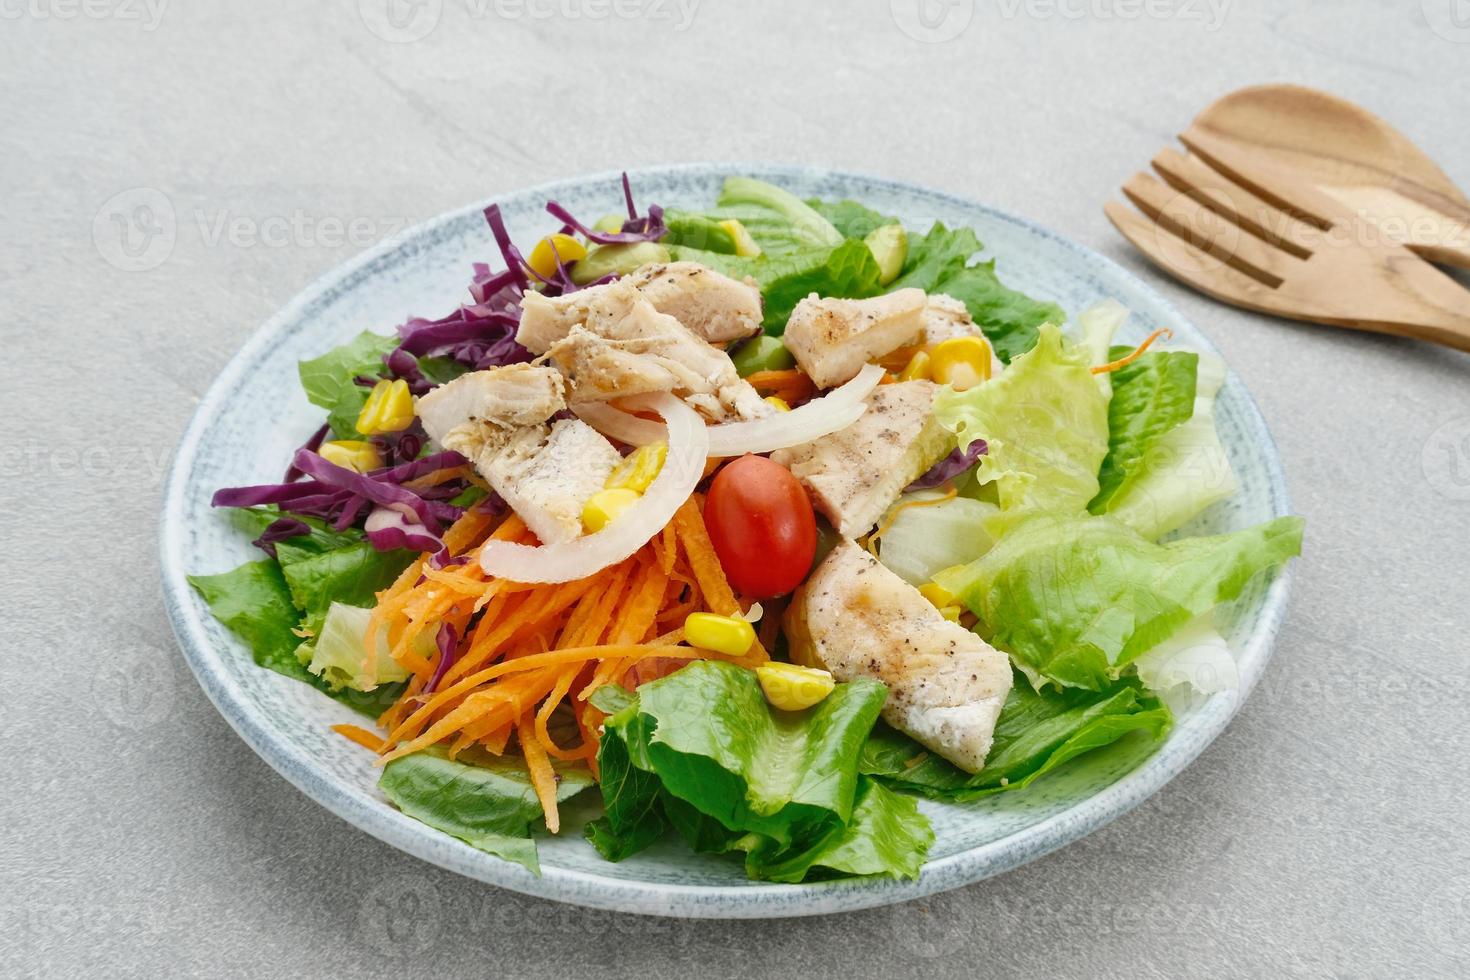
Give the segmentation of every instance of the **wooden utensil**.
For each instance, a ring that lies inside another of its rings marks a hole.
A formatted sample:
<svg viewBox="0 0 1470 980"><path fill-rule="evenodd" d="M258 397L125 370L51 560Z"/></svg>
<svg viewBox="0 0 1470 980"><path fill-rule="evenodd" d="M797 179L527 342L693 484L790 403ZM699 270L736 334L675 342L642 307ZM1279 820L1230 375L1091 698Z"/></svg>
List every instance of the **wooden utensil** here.
<svg viewBox="0 0 1470 980"><path fill-rule="evenodd" d="M1239 90L1216 101L1196 117L1189 130L1230 141L1293 172L1355 212L1362 213L1419 254L1438 262L1470 269L1470 201L1417 146L1382 119L1358 105L1314 89L1289 85L1266 85Z"/></svg>
<svg viewBox="0 0 1470 980"><path fill-rule="evenodd" d="M1164 270L1208 295L1246 308L1292 318L1423 339L1470 351L1470 292L1420 257L1368 214L1340 200L1294 166L1306 151L1263 150L1260 142L1222 135L1219 125L1193 125L1181 138L1189 154L1165 148L1152 162L1162 181L1146 173L1135 174L1122 189L1139 211L1109 201L1104 210L1120 232ZM1423 235L1414 247L1459 252L1457 241L1441 221L1437 235ZM1249 116L1212 107L1201 117L1216 120ZM1334 188L1363 189L1372 183L1340 177ZM1438 194L1436 208L1455 204L1447 195ZM1344 166L1337 173L1364 173ZM1434 168L1444 186L1454 187ZM1391 194L1405 194L1402 185Z"/></svg>

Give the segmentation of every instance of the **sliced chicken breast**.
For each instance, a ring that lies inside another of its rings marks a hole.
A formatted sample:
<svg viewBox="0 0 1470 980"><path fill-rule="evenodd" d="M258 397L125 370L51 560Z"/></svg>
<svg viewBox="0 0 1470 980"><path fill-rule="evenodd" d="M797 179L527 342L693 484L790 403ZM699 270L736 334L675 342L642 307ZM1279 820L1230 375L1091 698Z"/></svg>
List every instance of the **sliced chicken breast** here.
<svg viewBox="0 0 1470 980"><path fill-rule="evenodd" d="M482 453L475 463L488 482L545 545L571 540L582 534L581 513L589 498L604 488L608 476L621 457L609 441L581 420L565 419L549 425L541 424L520 429L505 445Z"/></svg>
<svg viewBox="0 0 1470 980"><path fill-rule="evenodd" d="M571 327L563 338L553 343L545 352L571 380L575 398L604 399L651 391L671 391L713 420L760 418L774 411L738 373L727 354L693 334L674 317L658 312L631 283L620 281L609 284L586 307L585 323Z"/></svg>
<svg viewBox="0 0 1470 980"><path fill-rule="evenodd" d="M689 262L650 264L613 283L585 289L559 297L547 297L533 291L524 296L517 340L535 354L544 354L553 344L566 337L573 325L586 322L593 302L605 300L613 285L631 286L659 312L673 316L695 336L709 343L723 344L759 332L763 318L760 291L748 283L736 281L702 265Z"/></svg>
<svg viewBox="0 0 1470 980"><path fill-rule="evenodd" d="M872 528L905 487L951 450L951 436L932 417L931 408L939 387L930 382L918 380L879 386L867 399L868 408L852 425L814 441L772 453L771 459L787 467L806 489L815 506L844 538L856 538Z"/></svg>
<svg viewBox="0 0 1470 980"><path fill-rule="evenodd" d="M974 322L964 302L944 294L929 294L922 317L923 326L920 342L926 345L935 345L949 339L966 336L978 336L981 332Z"/></svg>
<svg viewBox="0 0 1470 980"><path fill-rule="evenodd" d="M486 451L499 448L521 427L540 424L565 407L566 381L558 372L550 367L515 364L466 374L429 392L417 400L416 409L429 436L443 448L457 451L473 461Z"/></svg>
<svg viewBox="0 0 1470 980"><path fill-rule="evenodd" d="M674 262L643 266L626 278L659 312L673 316L698 337L712 344L723 344L757 334L761 329L763 313L759 289L748 283L735 280L698 263Z"/></svg>
<svg viewBox="0 0 1470 980"><path fill-rule="evenodd" d="M915 589L850 541L839 542L794 596L783 621L794 661L828 669L839 682L865 676L885 683L889 693L881 713L886 722L969 773L981 770L992 743L995 724L1011 687L1012 673L1008 657L962 626L947 619Z"/></svg>
<svg viewBox="0 0 1470 980"><path fill-rule="evenodd" d="M907 288L885 295L863 300L820 298L814 293L798 303L788 321L783 339L800 367L821 388L830 388L850 380L870 361L916 341L924 328L925 292L916 288Z"/></svg>

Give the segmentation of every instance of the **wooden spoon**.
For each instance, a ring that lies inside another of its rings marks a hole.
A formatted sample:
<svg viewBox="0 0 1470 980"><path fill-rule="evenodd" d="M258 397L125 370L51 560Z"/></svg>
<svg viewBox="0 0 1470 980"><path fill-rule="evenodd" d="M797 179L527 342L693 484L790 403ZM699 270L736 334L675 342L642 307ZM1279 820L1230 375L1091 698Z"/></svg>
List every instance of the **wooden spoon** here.
<svg viewBox="0 0 1470 980"><path fill-rule="evenodd" d="M1197 116L1182 140L1189 146L1191 133L1226 141L1247 150L1254 159L1269 159L1379 226L1387 234L1429 260L1470 269L1470 201L1420 149L1381 118L1355 104L1314 89L1290 85L1267 85L1242 89L1216 101Z"/></svg>

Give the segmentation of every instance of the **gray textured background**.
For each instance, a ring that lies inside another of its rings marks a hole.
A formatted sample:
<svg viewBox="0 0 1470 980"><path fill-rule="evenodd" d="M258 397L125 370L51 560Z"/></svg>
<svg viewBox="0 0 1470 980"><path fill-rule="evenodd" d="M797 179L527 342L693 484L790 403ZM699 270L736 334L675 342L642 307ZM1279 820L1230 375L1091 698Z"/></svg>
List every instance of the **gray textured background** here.
<svg viewBox="0 0 1470 980"><path fill-rule="evenodd" d="M1148 271L1105 221L1099 205L1215 95L1272 79L1315 84L1364 103L1397 123L1465 186L1470 186L1470 27L1456 29L1447 2L1286 3L1156 0L1132 19L1129 0L958 0L935 31L917 30L885 1L835 5L689 3L630 1L598 21L596 0L557 0L559 7L425 0L417 41L383 27L383 0L147 4L121 0L2 0L0 14L0 329L4 342L1 539L4 544L0 827L0 974L43 975L503 976L946 975L1463 975L1470 966L1470 848L1465 841L1467 611L1470 595L1470 357L1403 342L1276 322L1213 305ZM503 893L404 857L324 812L254 758L198 691L167 631L155 566L155 515L168 458L202 390L255 326L319 274L399 228L479 197L578 172L706 158L816 163L918 181L1030 216L1143 272L1210 333L1260 401L1279 444L1309 539L1288 624L1265 680L1229 730L1191 769L1145 805L1084 841L1004 877L908 906L817 921L673 922L582 911ZM173 233L132 256L113 221L142 203Z"/></svg>

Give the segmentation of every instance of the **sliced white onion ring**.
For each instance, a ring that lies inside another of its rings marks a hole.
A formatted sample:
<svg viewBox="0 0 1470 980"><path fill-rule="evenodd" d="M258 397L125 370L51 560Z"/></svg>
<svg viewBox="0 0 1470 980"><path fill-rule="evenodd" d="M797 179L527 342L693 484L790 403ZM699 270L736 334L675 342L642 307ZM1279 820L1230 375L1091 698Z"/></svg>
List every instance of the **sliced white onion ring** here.
<svg viewBox="0 0 1470 980"><path fill-rule="evenodd" d="M665 463L642 497L602 530L566 542L537 546L493 539L485 543L480 552L480 565L488 575L524 583L560 583L584 578L627 558L660 532L693 492L702 476L708 453L708 428L699 415L677 398L664 392L628 399L632 408L657 412L667 424L657 426L670 440Z"/></svg>
<svg viewBox="0 0 1470 980"><path fill-rule="evenodd" d="M710 457L726 457L771 451L805 443L839 430L855 422L866 409L866 397L880 384L885 372L881 366L868 364L854 378L823 396L790 411L754 420L708 426ZM664 424L633 416L602 401L572 405L573 411L586 422L606 435L632 445L644 445L667 438Z"/></svg>

